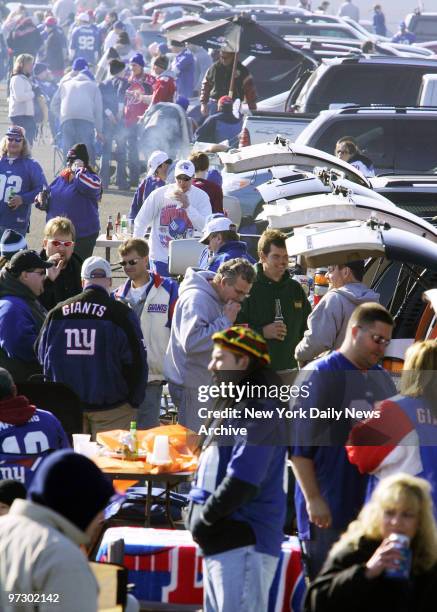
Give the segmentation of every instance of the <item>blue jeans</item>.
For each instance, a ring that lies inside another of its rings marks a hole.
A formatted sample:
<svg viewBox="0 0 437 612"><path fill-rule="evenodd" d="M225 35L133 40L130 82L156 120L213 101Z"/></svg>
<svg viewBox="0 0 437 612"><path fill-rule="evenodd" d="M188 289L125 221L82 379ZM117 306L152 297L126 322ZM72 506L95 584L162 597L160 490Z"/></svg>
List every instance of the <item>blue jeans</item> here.
<svg viewBox="0 0 437 612"><path fill-rule="evenodd" d="M278 564L279 558L268 554L257 552L252 545L234 549L220 554L205 556L203 564L204 612L265 612L268 608L269 592Z"/></svg>
<svg viewBox="0 0 437 612"><path fill-rule="evenodd" d="M142 430L159 426L159 420L161 403L162 387L161 383L148 383L146 388L144 400L139 406L137 412L137 429Z"/></svg>
<svg viewBox="0 0 437 612"><path fill-rule="evenodd" d="M89 121L78 119L70 119L61 124L62 140L62 144L64 156L66 157L68 150L78 143L83 143L86 145L91 166L95 163L95 145L94 124Z"/></svg>

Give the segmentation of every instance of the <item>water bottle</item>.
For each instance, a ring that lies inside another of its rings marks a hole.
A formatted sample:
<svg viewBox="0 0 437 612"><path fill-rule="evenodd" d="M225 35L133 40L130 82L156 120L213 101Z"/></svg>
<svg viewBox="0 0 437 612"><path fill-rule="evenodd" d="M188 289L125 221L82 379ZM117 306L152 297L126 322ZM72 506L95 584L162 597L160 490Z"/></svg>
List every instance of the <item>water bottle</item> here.
<svg viewBox="0 0 437 612"><path fill-rule="evenodd" d="M127 218L126 214L123 214L121 220L121 234L124 236L128 235L127 234Z"/></svg>

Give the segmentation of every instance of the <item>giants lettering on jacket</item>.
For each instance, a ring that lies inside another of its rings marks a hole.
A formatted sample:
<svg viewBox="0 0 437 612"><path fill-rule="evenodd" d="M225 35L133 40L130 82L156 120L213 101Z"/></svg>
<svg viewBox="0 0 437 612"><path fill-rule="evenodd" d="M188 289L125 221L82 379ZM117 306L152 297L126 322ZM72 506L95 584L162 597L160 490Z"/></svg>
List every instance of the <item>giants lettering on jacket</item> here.
<svg viewBox="0 0 437 612"><path fill-rule="evenodd" d="M64 316L75 314L87 314L99 317L103 317L106 311L106 306L100 304L92 303L83 303L79 301L67 304L62 307L62 312Z"/></svg>

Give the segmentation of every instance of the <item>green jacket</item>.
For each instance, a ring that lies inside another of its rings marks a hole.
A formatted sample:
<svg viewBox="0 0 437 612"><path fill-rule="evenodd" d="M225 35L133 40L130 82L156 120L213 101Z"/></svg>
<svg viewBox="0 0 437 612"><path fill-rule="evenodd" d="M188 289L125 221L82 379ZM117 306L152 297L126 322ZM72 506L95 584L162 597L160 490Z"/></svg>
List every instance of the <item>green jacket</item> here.
<svg viewBox="0 0 437 612"><path fill-rule="evenodd" d="M285 370L297 367L294 355L296 345L300 342L307 327L307 318L311 311L311 306L300 284L291 278L288 270L278 282L272 281L264 275L262 264L258 262L255 266L256 272L256 278L249 295L244 301L236 323L246 323L262 335L262 328L275 320L275 299L280 299L282 312L287 330L287 334L283 341L272 339L266 339L271 359L271 368L276 371Z"/></svg>

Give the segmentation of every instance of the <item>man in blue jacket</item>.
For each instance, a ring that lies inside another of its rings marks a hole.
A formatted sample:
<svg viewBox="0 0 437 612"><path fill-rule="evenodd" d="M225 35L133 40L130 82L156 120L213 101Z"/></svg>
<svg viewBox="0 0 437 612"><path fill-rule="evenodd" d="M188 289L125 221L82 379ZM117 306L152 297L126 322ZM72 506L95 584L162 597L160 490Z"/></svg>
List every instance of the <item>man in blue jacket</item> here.
<svg viewBox="0 0 437 612"><path fill-rule="evenodd" d="M169 44L171 52L175 54L174 58L171 65L171 71L176 75L176 81L177 95L189 98L193 97L195 74L195 60L191 51L182 43L172 40Z"/></svg>
<svg viewBox="0 0 437 612"><path fill-rule="evenodd" d="M43 260L35 251L25 250L15 254L0 274L0 366L6 368L12 376L15 382L25 382L30 375L41 372L34 350L34 344L45 319L46 309L39 303L38 298L44 291L44 282L46 278L46 269L51 268L53 263Z"/></svg>
<svg viewBox="0 0 437 612"><path fill-rule="evenodd" d="M256 263L255 259L248 253L246 243L239 240L239 236L236 231L236 227L233 223L231 219L220 214L213 214L208 220L205 226L202 236L198 242L208 245L201 254L199 261L199 268L206 269L216 272L222 263L231 259L238 258L242 258L248 260L252 265Z"/></svg>
<svg viewBox="0 0 437 612"><path fill-rule="evenodd" d="M111 298L109 294L112 282L110 264L102 258L93 256L85 260L81 272L83 288L82 293L60 304L49 313L37 342L38 357L46 377L52 381L65 383L78 393L84 410L84 430L95 436L97 432L115 429L129 429L131 420L136 420L136 408L143 401L148 374L147 357L138 317L128 306Z"/></svg>

